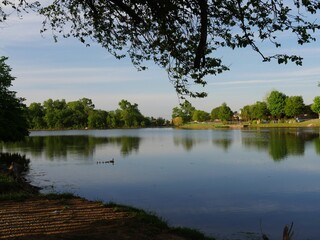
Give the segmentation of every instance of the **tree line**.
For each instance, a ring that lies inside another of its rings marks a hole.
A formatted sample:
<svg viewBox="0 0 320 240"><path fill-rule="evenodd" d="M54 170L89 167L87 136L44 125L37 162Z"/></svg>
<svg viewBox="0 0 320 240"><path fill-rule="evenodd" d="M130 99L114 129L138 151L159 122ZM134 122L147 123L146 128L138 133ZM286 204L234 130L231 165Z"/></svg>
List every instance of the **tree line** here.
<svg viewBox="0 0 320 240"><path fill-rule="evenodd" d="M96 109L91 99L86 98L82 98L76 101L65 102L65 99L59 100L55 100L49 99L43 102L43 104L34 102L27 107L27 115L28 125L30 129L95 129L120 128L155 127L169 125L170 123L166 120L162 118L147 117L143 116L138 108L138 104L133 104L126 100L122 99L119 103L119 108L112 111L108 111Z"/></svg>
<svg viewBox="0 0 320 240"><path fill-rule="evenodd" d="M301 116L316 117L317 113L320 119L320 96L316 96L312 104L310 105L305 105L302 96L287 96L283 93L273 89L266 97L264 101L258 101L252 105L247 105L240 109L239 113L233 112L229 106L225 103L223 103L219 106L212 109L210 113L202 110L197 110L190 102L186 100L178 107L174 107L172 110L172 115L173 123L175 126L192 121L202 122L219 120L223 122L229 121L234 119L246 121L276 120L284 119L297 118Z"/></svg>

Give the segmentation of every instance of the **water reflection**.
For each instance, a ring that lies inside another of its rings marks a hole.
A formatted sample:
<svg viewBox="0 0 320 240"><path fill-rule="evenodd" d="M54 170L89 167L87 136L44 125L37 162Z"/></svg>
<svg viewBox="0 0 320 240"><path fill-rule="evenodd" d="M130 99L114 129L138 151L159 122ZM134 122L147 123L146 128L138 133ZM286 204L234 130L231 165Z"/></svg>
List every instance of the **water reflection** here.
<svg viewBox="0 0 320 240"><path fill-rule="evenodd" d="M307 143L314 141L316 149L317 154L319 154L320 147L319 138L319 133L311 131L305 131L281 129L273 129L265 131L254 131L249 134L244 134L242 138L242 143L244 147L251 148L255 148L261 151L267 151L271 157L275 161L280 161L285 159L289 156L303 156L305 151L305 147Z"/></svg>
<svg viewBox="0 0 320 240"><path fill-rule="evenodd" d="M50 160L65 159L70 155L75 155L82 156L83 160L92 158L97 147L104 148L109 146L119 150L119 154L123 157L127 157L133 153L138 153L142 138L138 136L115 136L107 137L87 135L70 135L66 136L60 135L51 135L49 136L34 136L26 138L25 141L16 143L0 143L0 148L2 148L3 152L8 151L12 152L17 151L24 153L28 153L33 157L39 157L44 156L44 158ZM264 129L260 130L241 131L241 142L243 147L268 152L269 156L275 161L281 161L285 159L289 156L304 156L306 144L313 142L316 153L320 156L320 143L319 132L293 129ZM185 131L173 136L173 144L177 147L182 146L184 150L190 152L198 145L205 145L212 137L211 141L214 146L223 149L226 153L233 144L234 138L230 131L212 131L211 134L200 134L194 131L186 132Z"/></svg>
<svg viewBox="0 0 320 240"><path fill-rule="evenodd" d="M176 146L180 146L180 145L187 151L191 151L194 146L196 143L196 141L192 138L174 137L173 140L174 145Z"/></svg>
<svg viewBox="0 0 320 240"><path fill-rule="evenodd" d="M178 146L182 146L184 150L189 151L190 151L197 145L199 145L207 142L208 140L208 138L200 138L194 135L184 134L186 135L181 135L173 136L173 141L174 145L178 147Z"/></svg>
<svg viewBox="0 0 320 240"><path fill-rule="evenodd" d="M230 147L231 146L233 141L231 140L233 139L216 139L212 140L212 142L215 146L220 147L226 152L227 152Z"/></svg>
<svg viewBox="0 0 320 240"><path fill-rule="evenodd" d="M24 153L31 159L30 178L35 185L49 188L54 185L56 191L68 191L93 200L112 201L146 209L155 212L169 221L173 225L197 228L209 234L221 234L221 239L235 239L228 236L239 231L259 232L259 222L263 222L263 230L270 234L270 239L277 239L281 227L286 223L294 221L300 234L305 239L318 239L320 216L320 190L319 186L320 178L320 141L318 129L209 130L194 131L167 129L141 129L133 130L77 131L35 133L23 143L0 145L0 152L17 152ZM113 167L110 159L114 158L115 162ZM286 158L291 160L278 162Z"/></svg>
<svg viewBox="0 0 320 240"><path fill-rule="evenodd" d="M114 137L108 138L106 145L107 144L113 144L119 147L120 147L120 152L123 157L124 157L128 156L134 152L137 153L139 149L140 141L141 143L141 138L137 137L125 136L121 137Z"/></svg>
<svg viewBox="0 0 320 240"><path fill-rule="evenodd" d="M320 154L320 138L319 138L314 141L315 149L316 152L319 156Z"/></svg>
<svg viewBox="0 0 320 240"><path fill-rule="evenodd" d="M15 143L0 143L0 147L5 151L9 151L11 152L18 151L23 153L27 153L31 155L31 157L38 157L44 156L44 158L51 161L61 159L67 159L71 155L75 155L82 156L82 159L88 159L92 158L97 147L115 146L120 149L120 155L124 157L129 155L134 152L138 152L141 139L138 137L125 136L119 137L106 137L84 136L37 136L27 137L24 141Z"/></svg>
<svg viewBox="0 0 320 240"><path fill-rule="evenodd" d="M233 140L233 136L230 131L203 131L189 130L185 131L177 130L179 134L175 134L173 137L173 142L176 147L182 146L185 151L191 152L196 146L203 145L207 144L211 140L214 146L221 148L225 151L226 151L231 147Z"/></svg>

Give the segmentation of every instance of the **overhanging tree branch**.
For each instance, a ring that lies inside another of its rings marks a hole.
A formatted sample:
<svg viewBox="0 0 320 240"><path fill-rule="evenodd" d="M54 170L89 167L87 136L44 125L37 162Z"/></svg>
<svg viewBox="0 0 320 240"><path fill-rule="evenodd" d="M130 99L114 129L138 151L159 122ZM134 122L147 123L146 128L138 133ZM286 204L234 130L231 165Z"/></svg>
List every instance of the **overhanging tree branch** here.
<svg viewBox="0 0 320 240"><path fill-rule="evenodd" d="M207 11L208 7L207 4L207 0L198 0L198 2L200 9L200 34L200 38L199 43L196 50L195 55L194 66L197 70L198 69L201 67L201 59L203 59L203 66L205 63L205 51L207 46L208 19L208 15Z"/></svg>
<svg viewBox="0 0 320 240"><path fill-rule="evenodd" d="M136 13L133 9L122 1L120 0L108 0L125 12L130 16L135 24L139 24L144 22L144 20L138 15Z"/></svg>
<svg viewBox="0 0 320 240"><path fill-rule="evenodd" d="M275 60L279 63L286 63L290 61L302 65L302 57L294 55L281 54L277 53L268 57L262 50L261 44L270 43L277 49L281 47L283 42L279 35L285 33L291 34L300 45L314 41L320 27L316 14L320 12L320 1L310 1L296 0L292 2L281 0L232 0L228 1L214 0L83 0L55 0L51 5L40 8L36 5L26 4L24 0L20 0L19 11L30 8L39 10L40 14L46 17L42 32L51 29L56 40L59 35L66 37L72 36L87 44L88 41L96 41L111 54L118 58L128 56L136 67L141 70L145 69L144 62L150 60L166 70L179 96L206 97L205 93L193 90L194 85L205 86L207 76L220 74L230 69L219 58L215 57L216 50L225 47L233 49L250 47L255 51L259 53L263 61ZM5 20L7 16L4 9L0 4L0 22ZM14 8L16 2L12 0L0 0L3 3Z"/></svg>

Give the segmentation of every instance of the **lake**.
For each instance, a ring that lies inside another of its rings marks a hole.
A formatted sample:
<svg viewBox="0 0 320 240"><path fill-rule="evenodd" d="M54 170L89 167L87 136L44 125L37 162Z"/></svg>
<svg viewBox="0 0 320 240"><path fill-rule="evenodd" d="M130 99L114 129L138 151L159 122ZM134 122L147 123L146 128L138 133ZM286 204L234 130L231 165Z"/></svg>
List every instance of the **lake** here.
<svg viewBox="0 0 320 240"><path fill-rule="evenodd" d="M71 192L88 199L125 204L151 211L167 220L170 225L196 228L219 239L258 239L261 231L267 234L272 239L281 239L284 225L294 222L295 239L318 239L320 234L320 130L310 128L300 129L182 130L168 128L164 129L100 130L66 131L34 131L24 142L1 145L2 152L19 152L26 155L31 160L28 178L33 184L43 187L43 192Z"/></svg>

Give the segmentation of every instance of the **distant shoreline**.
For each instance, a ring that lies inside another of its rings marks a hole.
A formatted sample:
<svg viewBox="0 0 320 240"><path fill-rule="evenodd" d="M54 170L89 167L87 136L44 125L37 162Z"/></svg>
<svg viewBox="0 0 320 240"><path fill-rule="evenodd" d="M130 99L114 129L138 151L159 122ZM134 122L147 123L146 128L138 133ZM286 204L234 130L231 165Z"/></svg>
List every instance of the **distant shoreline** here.
<svg viewBox="0 0 320 240"><path fill-rule="evenodd" d="M320 119L310 119L312 120L308 120L301 122L296 122L292 120L287 120L287 122L273 123L252 123L248 122L240 123L229 124L227 123L225 124L221 122L217 122L197 123L188 123L180 126L177 128L184 129L190 129L194 130L199 129L197 130L206 129L233 129L254 128L319 128L320 126Z"/></svg>
<svg viewBox="0 0 320 240"><path fill-rule="evenodd" d="M148 127L147 128L169 128L186 129L195 130L218 129L232 129L255 128L316 128L320 127L320 119L313 119L300 122L296 122L293 120L286 120L286 122L272 123L256 123L255 121L251 122L235 123L228 124L228 123L225 124L221 122L197 122L199 123L193 122L184 124L180 126ZM124 130L141 129L145 129L141 127L135 128L117 128L95 129L85 129L81 128L77 129L78 128L70 129L29 129L30 132L39 131L78 131L101 130Z"/></svg>

